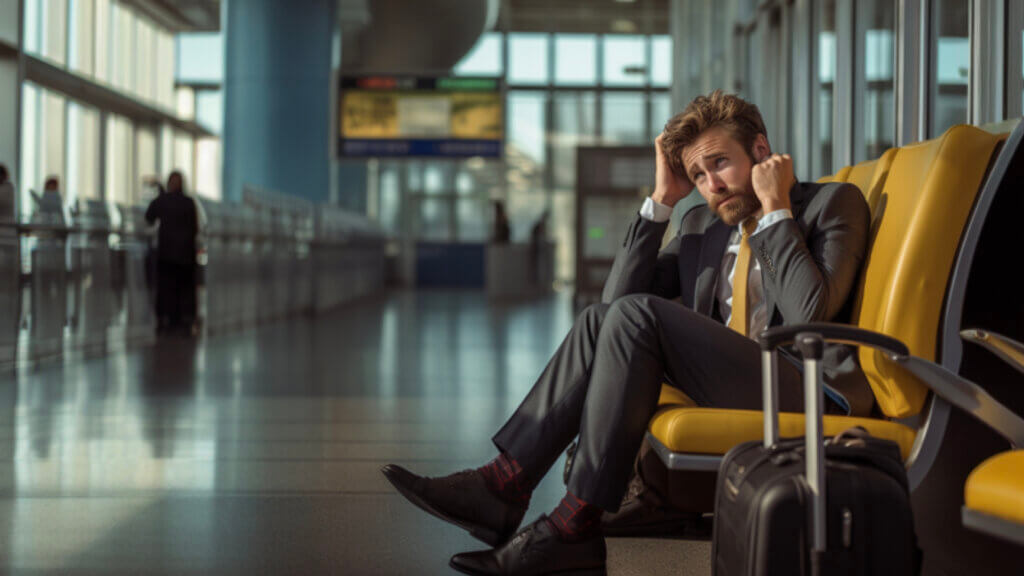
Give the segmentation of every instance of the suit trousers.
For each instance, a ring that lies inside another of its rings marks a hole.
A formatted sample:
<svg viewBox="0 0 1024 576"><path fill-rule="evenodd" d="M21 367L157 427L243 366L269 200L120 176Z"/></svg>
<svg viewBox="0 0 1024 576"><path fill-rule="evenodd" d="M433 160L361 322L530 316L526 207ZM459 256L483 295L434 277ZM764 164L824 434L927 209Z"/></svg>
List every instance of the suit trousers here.
<svg viewBox="0 0 1024 576"><path fill-rule="evenodd" d="M624 296L610 304L593 304L584 310L520 406L492 439L496 447L518 461L528 479L538 483L577 434L580 439L569 477L568 490L585 501L610 512L617 511L631 475L635 459L651 417L655 413L663 381L680 389L701 406L757 410L762 407L760 348L756 342L676 302L644 293ZM796 366L779 358L779 405L784 411L803 411L802 375Z"/></svg>

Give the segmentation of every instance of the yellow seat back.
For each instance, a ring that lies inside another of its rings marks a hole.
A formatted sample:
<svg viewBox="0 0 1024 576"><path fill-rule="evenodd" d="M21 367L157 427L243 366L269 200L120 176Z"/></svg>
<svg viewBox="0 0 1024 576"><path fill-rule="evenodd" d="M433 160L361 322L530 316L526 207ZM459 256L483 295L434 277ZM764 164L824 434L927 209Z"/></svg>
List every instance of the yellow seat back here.
<svg viewBox="0 0 1024 576"><path fill-rule="evenodd" d="M960 237L996 146L1007 135L995 135L971 126L960 125L951 128L939 138L906 146L895 151L873 210L874 226L859 288L853 323L863 328L887 334L904 342L913 355L935 361L943 304ZM881 409L886 416L900 418L917 414L922 409L928 390L910 374L896 367L871 348L860 348L859 359Z"/></svg>
<svg viewBox="0 0 1024 576"><path fill-rule="evenodd" d="M876 209L890 169L898 149L893 148L888 150L879 158L852 166L845 176L843 181L854 184L860 189L868 204L873 218L876 214Z"/></svg>

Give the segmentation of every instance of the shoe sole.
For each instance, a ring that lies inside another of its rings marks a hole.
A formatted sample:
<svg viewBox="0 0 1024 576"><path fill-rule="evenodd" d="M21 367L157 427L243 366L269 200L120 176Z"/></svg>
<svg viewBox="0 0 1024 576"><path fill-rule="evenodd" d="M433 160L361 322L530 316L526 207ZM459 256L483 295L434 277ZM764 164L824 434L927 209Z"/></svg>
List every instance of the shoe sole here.
<svg viewBox="0 0 1024 576"><path fill-rule="evenodd" d="M545 573L551 576L607 576L607 568L594 568L592 569L584 569L564 571L551 572ZM473 576L491 576L490 574L483 572L469 570L450 561L449 566L456 571Z"/></svg>
<svg viewBox="0 0 1024 576"><path fill-rule="evenodd" d="M463 521L450 516L432 506L417 494L392 478L389 468L385 467L380 470L396 490L410 502L422 510L442 520L465 530L473 537L494 548L503 542L499 535L491 529Z"/></svg>

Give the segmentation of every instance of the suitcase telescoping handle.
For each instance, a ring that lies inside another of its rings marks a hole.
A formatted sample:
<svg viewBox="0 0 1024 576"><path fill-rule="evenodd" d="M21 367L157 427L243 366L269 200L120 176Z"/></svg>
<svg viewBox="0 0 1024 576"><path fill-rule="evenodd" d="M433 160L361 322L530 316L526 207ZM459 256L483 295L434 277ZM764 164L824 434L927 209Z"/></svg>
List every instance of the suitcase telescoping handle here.
<svg viewBox="0 0 1024 576"><path fill-rule="evenodd" d="M821 361L824 350L824 339L819 333L801 332L792 339L804 360L804 387L806 462L806 480L811 496L812 539L813 551L824 552L826 548L826 516L824 443L823 434L823 398ZM778 399L776 342L768 343L762 341L762 382L764 401L764 446L769 449L778 442Z"/></svg>

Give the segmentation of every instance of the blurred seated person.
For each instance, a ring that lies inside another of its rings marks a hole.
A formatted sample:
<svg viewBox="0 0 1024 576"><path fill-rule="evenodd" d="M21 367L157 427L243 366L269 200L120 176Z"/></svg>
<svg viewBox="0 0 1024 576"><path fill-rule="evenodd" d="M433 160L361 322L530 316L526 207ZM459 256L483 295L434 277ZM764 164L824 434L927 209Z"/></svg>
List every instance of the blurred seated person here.
<svg viewBox="0 0 1024 576"><path fill-rule="evenodd" d="M64 218L63 203L58 176L49 176L44 183L44 189L41 195L33 191L29 191L35 203L35 210L32 215L31 221L34 223L64 223Z"/></svg>

